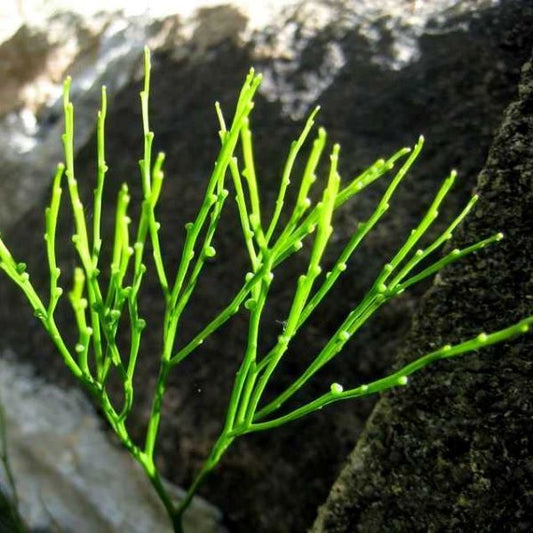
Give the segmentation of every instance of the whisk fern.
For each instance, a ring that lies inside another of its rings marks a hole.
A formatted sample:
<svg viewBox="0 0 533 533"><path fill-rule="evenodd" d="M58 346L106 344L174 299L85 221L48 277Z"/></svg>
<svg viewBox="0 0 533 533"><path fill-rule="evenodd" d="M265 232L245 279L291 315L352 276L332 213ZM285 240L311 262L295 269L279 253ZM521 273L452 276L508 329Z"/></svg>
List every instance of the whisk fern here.
<svg viewBox="0 0 533 533"><path fill-rule="evenodd" d="M43 299L34 288L24 263L16 261L0 238L0 267L20 288L69 369L90 392L125 447L142 466L168 512L175 531L181 531L183 515L199 487L234 440L246 434L274 428L307 415L331 403L368 395L406 384L410 375L438 359L455 357L527 332L533 316L494 333L481 333L458 344L443 346L381 379L349 389L337 382L327 386L322 395L303 405L284 412L285 403L337 354L375 312L392 298L458 260L500 240L504 236L499 232L461 249L455 249L442 256L437 253L476 204L475 195L441 234L423 247L418 244L437 217L440 206L457 177L454 171L445 179L425 215L376 278L359 304L351 311L317 355L295 380L274 399L265 404L264 394L289 345L344 272L353 253L388 211L396 190L421 152L424 140L422 136L412 149L403 148L386 160L378 160L358 176L342 182L338 169L340 146L334 143L329 156L329 167L321 194L310 194L319 182L317 176L326 146L326 132L319 128L309 150L292 207L286 199L296 161L312 132L318 108L311 113L299 137L290 146L272 215L269 219L261 204L249 118L261 77L251 70L243 85L231 121L226 123L220 105L216 104L221 148L196 218L185 225L185 239L177 272L169 272L163 259L156 210L164 182L163 154L152 155L153 134L149 122L150 57L147 49L144 56L145 77L141 97L144 148L140 166L143 200L138 220L133 224L129 214L130 197L126 183L118 192L113 242L102 243L102 206L107 170L105 151L106 92L104 87L97 123L97 179L91 206L92 226L79 194L74 162L74 108L69 98L70 79L64 83L65 130L63 136L65 162L59 164L53 182L51 200L45 214L45 241L50 277L49 298ZM174 501L163 483L154 460L160 428L161 409L169 373L236 313L246 313L249 326L242 362L237 371L221 433L198 476L181 502ZM208 259L216 257L215 240L230 188L234 191L243 237L243 245L249 257L249 270L231 301L190 340L177 339L178 326ZM134 377L146 321L141 317L138 302L147 266L147 242L165 305L159 373L144 442L133 442L126 424L134 403ZM281 335L267 353L260 353L259 342L263 315L276 270L305 246L309 246L308 265L297 281ZM68 346L53 317L64 290L60 287L61 271L56 258L56 230L65 188L76 227L71 240L79 259L68 294L79 336L74 346ZM393 175L388 187L367 220L358 225L328 272L323 272L323 258L331 238L334 213L349 200L386 175ZM112 369L120 378L124 393L120 405L110 399L106 382ZM117 344L117 332L126 322L130 326L130 348L125 352ZM102 265L101 252L104 243L111 248L110 265ZM109 269L108 283L102 282L101 269Z"/></svg>

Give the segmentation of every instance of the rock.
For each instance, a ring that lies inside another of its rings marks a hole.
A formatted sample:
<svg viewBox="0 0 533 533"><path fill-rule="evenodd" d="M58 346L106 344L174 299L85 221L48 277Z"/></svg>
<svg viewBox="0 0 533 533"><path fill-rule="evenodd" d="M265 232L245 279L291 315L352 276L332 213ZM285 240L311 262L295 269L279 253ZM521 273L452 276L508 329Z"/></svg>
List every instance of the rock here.
<svg viewBox="0 0 533 533"><path fill-rule="evenodd" d="M57 0L45 3L30 0L17 7L12 2L0 7L0 72L3 82L0 88L0 164L9 179L0 181L0 226L5 232L32 206L41 201L58 162L62 160L61 134L62 130L62 82L68 74L74 78L71 95L76 107L76 151L85 145L95 128L95 114L101 86L106 84L110 100L124 86L138 76L143 46L148 43L154 49L171 46L178 51L176 55L187 56L193 49L196 55L204 54L207 49L229 37L235 38L247 28L248 32L273 19L279 0L262 3L246 2L228 11L221 0L185 2L178 9L164 2L154 2L148 10L136 3L127 8L122 1L99 1L77 6Z"/></svg>
<svg viewBox="0 0 533 533"><path fill-rule="evenodd" d="M121 532L142 533L149 531L167 532L171 531L164 509L140 467L134 463L129 455L110 442L92 408L79 390L61 390L36 378L29 367L15 363L14 353L4 354L0 362L0 401L5 408L7 445L20 505L19 510L27 525L34 529L46 530L58 527L63 531L117 533ZM223 529L219 526L220 512L198 497L185 518L185 532L222 533ZM8 486L4 471L0 468L0 485ZM182 497L184 492L174 488L175 497Z"/></svg>
<svg viewBox="0 0 533 533"><path fill-rule="evenodd" d="M5 232L26 211L43 197L57 164L61 159L61 85L67 73L73 76L72 98L76 106L76 151L83 147L94 130L95 105L102 84L108 85L110 97L132 80L138 68L143 45L148 42L155 50L170 49L174 58L206 57L208 52L229 38L253 44L255 57L265 65L263 91L267 98L282 104L282 112L301 119L311 106L332 83L345 64L346 58L340 42L355 27L372 48L370 62L398 71L420 55L418 40L431 20L439 24L451 14L464 14L492 3L488 0L476 3L441 0L428 5L411 0L379 2L368 0L354 4L345 0L305 2L290 0L272 0L261 3L243 0L229 4L221 0L186 2L176 9L162 1L152 3L148 10L136 4L126 8L121 1L100 1L76 8L59 0L45 3L27 1L19 6L9 2L1 8L0 45L0 74L4 80L0 89L0 163L9 178L0 182L0 199L9 197L9 206L0 202L0 226ZM326 46L319 65L304 73L299 73L307 46L317 35L335 27L335 36Z"/></svg>
<svg viewBox="0 0 533 533"><path fill-rule="evenodd" d="M527 335L504 344L437 365L412 377L410 386L396 393L387 394L376 406L357 445L336 482L311 531L333 533L360 531L437 531L441 530L480 531L530 531L533 527L531 459L533 450L531 423L533 418L532 359L533 337ZM468 219L461 234L450 246L461 247L485 232L502 231L507 239L489 253L459 263L442 273L425 298L406 341L402 344L396 366L411 361L415 355L448 342L468 338L480 331L496 330L533 313L533 220L530 214L533 204L533 57L523 68L518 98L507 110L478 181L477 191L481 198L474 218Z"/></svg>
<svg viewBox="0 0 533 533"><path fill-rule="evenodd" d="M131 80L149 30L136 19L126 20L103 13L87 19L73 12L61 12L44 19L31 20L21 25L0 47L0 74L5 81L0 90L0 163L7 178L0 181L0 225L4 231L17 221L22 214L42 199L58 162L63 158L60 138L63 128L62 119L62 83L68 73L74 77L71 94L76 106L76 149L84 145L94 130L95 118L95 105L99 98L101 85L106 85L111 95Z"/></svg>

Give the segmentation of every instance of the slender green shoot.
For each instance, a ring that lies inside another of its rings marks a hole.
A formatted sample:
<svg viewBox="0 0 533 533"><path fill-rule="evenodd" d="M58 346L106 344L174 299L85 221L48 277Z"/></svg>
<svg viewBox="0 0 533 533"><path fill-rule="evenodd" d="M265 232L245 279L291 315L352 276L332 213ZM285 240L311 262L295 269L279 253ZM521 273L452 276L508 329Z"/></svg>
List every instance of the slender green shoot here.
<svg viewBox="0 0 533 533"><path fill-rule="evenodd" d="M291 144L281 176L276 202L270 218L261 203L260 182L255 163L250 117L261 76L251 70L242 86L231 121L226 121L219 103L215 104L221 147L196 217L184 226L185 240L176 272L170 272L164 260L157 209L164 182L164 154L152 155L154 136L149 119L151 66L149 50L144 51L144 84L140 95L143 133L142 157L139 161L142 203L138 219L133 224L129 214L130 195L127 183L122 185L116 200L114 235L109 243L102 240L102 215L107 171L105 141L107 95L104 87L97 122L97 173L93 196L93 221L89 224L75 174L74 107L69 98L71 79L64 81L64 163L59 164L53 180L50 203L45 212L45 240L50 282L48 301L43 301L33 286L24 263L16 261L0 237L0 268L21 289L38 319L48 332L65 364L93 396L123 445L143 468L166 509L175 531L182 531L182 518L192 499L233 441L244 434L272 429L312 413L332 403L373 394L406 385L410 376L435 361L469 353L528 332L533 316L491 333L484 333L421 356L380 380L350 388L334 382L316 399L286 411L281 408L344 348L346 344L385 303L415 284L431 276L452 263L504 238L500 232L441 256L441 250L478 201L475 195L439 236L419 247L438 215L439 208L456 180L455 170L442 183L426 213L382 269L360 302L348 313L331 338L287 388L266 404L264 396L292 341L347 269L352 256L389 210L393 197L423 148L423 137L411 148L400 149L387 160L380 159L359 175L342 182L339 170L340 145L332 145L327 173L320 176L327 141L325 129L319 127L313 140L308 142L320 108L314 108L297 139ZM173 500L155 463L164 397L170 372L198 349L206 339L239 312L248 318L248 333L241 364L237 370L221 432L198 475L180 503ZM178 335L182 317L209 262L216 260L217 231L232 188L250 267L234 297L190 339ZM134 379L138 358L142 356L142 334L147 325L138 304L147 267L146 246L152 249L152 264L160 284L165 308L161 331L162 339L158 376L144 439L136 443L129 435L127 423L135 402ZM56 236L64 186L68 193L75 229L72 241L78 260L69 297L79 337L73 346L68 346L53 317L64 291L59 284L62 275L56 255ZM308 262L297 281L281 335L265 354L260 349L263 317L277 269L306 246ZM366 220L359 223L327 272L323 271L324 259L333 234L336 212L377 180L390 178L387 188ZM124 387L122 402L112 401L106 383L112 371ZM307 144L311 144L300 178L294 177L296 163ZM129 348L117 345L118 327L129 327ZM101 250L107 245L111 254L110 265L102 265ZM289 186L296 185L294 206L287 203ZM108 271L108 283L101 281L101 268Z"/></svg>

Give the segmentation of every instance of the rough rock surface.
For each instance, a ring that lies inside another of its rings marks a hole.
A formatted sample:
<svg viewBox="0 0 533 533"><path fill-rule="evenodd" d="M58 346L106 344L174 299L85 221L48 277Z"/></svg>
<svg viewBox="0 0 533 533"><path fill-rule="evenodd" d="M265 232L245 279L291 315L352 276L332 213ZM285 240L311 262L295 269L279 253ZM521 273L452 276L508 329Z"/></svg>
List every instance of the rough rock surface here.
<svg viewBox="0 0 533 533"><path fill-rule="evenodd" d="M406 390L386 395L376 406L362 436L335 484L312 529L316 533L387 531L530 531L533 527L533 384L532 335L526 336L457 360L442 362L414 377ZM446 342L467 338L476 332L494 330L533 313L533 129L533 58L524 67L517 100L508 109L479 178L477 191L481 196L474 218L468 219L460 235L450 246L461 247L484 232L503 231L507 238L497 248L457 264L442 274L426 296L415 318L414 325L401 349L397 365Z"/></svg>
<svg viewBox="0 0 533 533"><path fill-rule="evenodd" d="M170 265L174 263L183 238L182 226L194 214L218 147L212 104L217 98L229 111L246 71L254 64L267 75L252 118L265 206L274 201L280 168L290 142L298 133L298 118L316 103L322 104L321 120L332 139L342 142L342 175L353 175L378 157L386 156L424 133L428 140L421 160L395 200L390 216L372 233L343 282L293 349L274 382L274 392L291 381L368 287L379 268L395 250L426 207L441 180L451 167L458 167L462 178L443 210L443 221L459 210L472 189L504 107L514 98L520 68L531 50L533 14L529 1L489 2L434 2L433 13L424 2L345 2L324 0L285 10L268 27L243 40L247 19L237 7L219 6L201 10L187 40L179 36L180 21L167 20L158 34L160 45L154 55L152 118L157 148L167 151L167 180L159 214ZM372 399L337 407L284 428L238 441L202 492L222 508L231 531L301 532L313 523L316 507L324 500L341 464L361 430L373 403ZM159 461L164 473L175 482L188 485L220 428L231 383L241 355L246 325L244 314L226 327L175 373L166 400ZM389 365L399 338L406 332L422 286L391 304L349 346L346 353L305 390L298 401L304 402L327 390L332 381L354 384L382 375ZM237 220L230 207L216 242L218 255L198 289L198 298L182 328L187 338L230 297L246 269L246 258L235 244L241 242ZM72 381L15 289L0 282L0 323L4 327L2 338L49 379L72 386ZM109 113L108 150L110 171L107 205L112 212L117 188L126 177L133 185L141 144L138 102L138 82L117 93ZM140 360L136 410L131 420L132 433L141 439L157 368L159 300L160 290L150 278L142 310L149 323ZM3 235L18 257L27 259L33 279L46 290L41 231L32 231L42 225L43 198L25 214L23 225L8 221L11 229ZM302 265L296 262L276 280L274 292L277 300L266 314L263 343L268 346L279 333L293 281ZM340 214L335 237L337 250L378 197L380 185ZM88 199L92 185L95 141L93 137L77 159L80 184ZM67 250L61 250L66 273L75 260ZM72 231L67 218L59 230L67 243ZM133 204L140 196L133 186ZM214 30L224 25L229 33ZM109 213L107 227L114 223Z"/></svg>

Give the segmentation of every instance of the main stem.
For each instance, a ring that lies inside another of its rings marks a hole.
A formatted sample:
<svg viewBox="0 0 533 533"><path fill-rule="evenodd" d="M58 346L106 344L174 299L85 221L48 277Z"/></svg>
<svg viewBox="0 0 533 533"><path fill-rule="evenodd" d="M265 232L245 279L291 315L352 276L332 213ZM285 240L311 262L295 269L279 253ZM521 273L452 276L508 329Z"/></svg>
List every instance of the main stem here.
<svg viewBox="0 0 533 533"><path fill-rule="evenodd" d="M208 476L212 472L219 462L222 456L233 441L235 437L229 437L227 432L223 432L219 437L212 450L209 456L206 460L202 468L189 488L185 496L174 511L171 517L175 533L182 533L182 519L185 512L188 508L193 498Z"/></svg>
<svg viewBox="0 0 533 533"><path fill-rule="evenodd" d="M199 473L183 498L176 507L165 487L154 463L155 444L158 432L163 398L170 365L166 359L161 364L156 393L152 406L152 410L147 435L144 452L141 452L137 458L141 463L166 510L175 533L183 533L183 516L196 493L207 477L216 466L226 450L236 437L228 435L233 427L225 428L217 440L211 452Z"/></svg>

